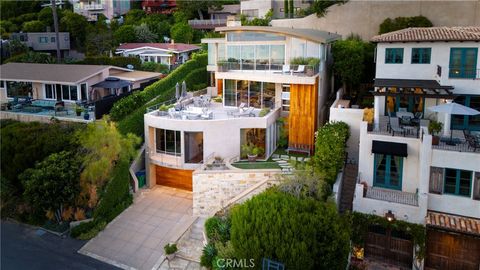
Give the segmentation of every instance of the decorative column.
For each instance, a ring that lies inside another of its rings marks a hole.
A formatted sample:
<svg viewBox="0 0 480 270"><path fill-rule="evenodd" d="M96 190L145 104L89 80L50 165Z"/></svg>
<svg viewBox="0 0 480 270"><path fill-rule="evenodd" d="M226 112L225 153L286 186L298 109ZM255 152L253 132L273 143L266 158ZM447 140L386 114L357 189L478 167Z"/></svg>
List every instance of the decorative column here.
<svg viewBox="0 0 480 270"><path fill-rule="evenodd" d="M374 97L374 129L375 131L379 131L380 113L381 108L382 104L381 100L382 100L380 96L376 95Z"/></svg>

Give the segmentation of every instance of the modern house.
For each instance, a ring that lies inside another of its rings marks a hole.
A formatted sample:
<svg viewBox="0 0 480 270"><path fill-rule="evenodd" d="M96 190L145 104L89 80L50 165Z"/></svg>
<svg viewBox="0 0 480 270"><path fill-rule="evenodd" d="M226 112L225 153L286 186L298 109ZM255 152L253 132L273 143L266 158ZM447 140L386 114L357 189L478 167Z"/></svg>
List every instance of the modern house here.
<svg viewBox="0 0 480 270"><path fill-rule="evenodd" d="M240 14L240 4L231 4L229 5L224 5L219 9L213 8L209 8L208 11L210 19L197 19L189 20L188 22L191 27L195 29L208 30L212 30L218 27L223 27L227 26L228 17L234 16Z"/></svg>
<svg viewBox="0 0 480 270"><path fill-rule="evenodd" d="M269 10L273 10L273 18L285 18L285 5L286 1L282 0L266 0L262 1L250 0L240 0L241 14L246 16L250 18L264 17ZM294 2L293 3L294 15L301 10L306 8L310 6L312 1L298 0L290 0Z"/></svg>
<svg viewBox="0 0 480 270"><path fill-rule="evenodd" d="M99 14L103 14L107 18L109 19L126 14L130 9L130 1L118 0L72 0L74 12L84 16L90 21L97 21Z"/></svg>
<svg viewBox="0 0 480 270"><path fill-rule="evenodd" d="M156 13L165 14L169 14L173 12L176 7L176 0L142 0L141 3L142 9L148 14Z"/></svg>
<svg viewBox="0 0 480 270"><path fill-rule="evenodd" d="M188 60L193 52L200 50L200 47L195 45L179 43L174 43L173 41L170 43L127 43L121 44L117 49L115 53L124 56L136 56L140 58L142 62L151 62L163 64L168 66L171 68L183 63Z"/></svg>
<svg viewBox="0 0 480 270"><path fill-rule="evenodd" d="M55 32L30 32L26 33L20 32L22 33L12 33L10 39L13 40L17 40L21 42L34 51L41 52L56 54L57 41ZM63 58L68 57L70 49L70 34L67 32L59 32L59 40L60 50Z"/></svg>
<svg viewBox="0 0 480 270"><path fill-rule="evenodd" d="M358 175L354 190L353 211L381 216L389 220L395 219L425 225L427 229L426 253L422 268L427 269L480 269L480 150L479 145L480 115L453 115L433 112L434 106L452 102L480 110L480 62L478 58L480 47L480 27L432 27L428 28L409 28L377 36L371 40L377 44L375 89L372 93L374 97L374 118L371 126L363 120L364 110L351 107L340 96L331 108L330 120L341 120L350 124L352 134L349 144L352 148L358 147L358 156L351 157L358 162ZM379 259L407 268L412 267L415 248L410 237L391 229L371 227L365 245L365 256ZM443 123L443 130L438 134L431 134L428 127L433 121Z"/></svg>
<svg viewBox="0 0 480 270"><path fill-rule="evenodd" d="M129 69L112 66L92 65L46 64L20 63L8 63L1 66L0 79L2 83L0 88L1 94L11 100L17 97L29 97L33 99L62 101L66 103L74 103L78 101L83 101L89 103L99 100L108 95L116 95L140 88L152 81L157 80L161 74L152 72L134 71Z"/></svg>
<svg viewBox="0 0 480 270"><path fill-rule="evenodd" d="M193 190L195 200L196 188L192 183L192 172L214 157L225 160L246 159L241 150L242 145L250 144L263 150L257 155L259 160L267 160L276 149L280 126L277 121L282 116L288 117L289 148L310 153L314 150L314 134L318 126L322 124L325 111L325 100L330 91L329 84L329 74L327 69L331 43L340 38L337 34L313 30L264 27L255 27L222 27L215 30L226 34L224 38L205 39L201 42L208 44L209 59L207 69L210 73L212 86L207 89L209 94L202 97L185 97L172 108L167 111L155 110L144 115L145 126L147 185L166 185ZM295 65L291 63L294 58L301 59L315 59L311 64ZM210 99L218 96L217 103Z"/></svg>

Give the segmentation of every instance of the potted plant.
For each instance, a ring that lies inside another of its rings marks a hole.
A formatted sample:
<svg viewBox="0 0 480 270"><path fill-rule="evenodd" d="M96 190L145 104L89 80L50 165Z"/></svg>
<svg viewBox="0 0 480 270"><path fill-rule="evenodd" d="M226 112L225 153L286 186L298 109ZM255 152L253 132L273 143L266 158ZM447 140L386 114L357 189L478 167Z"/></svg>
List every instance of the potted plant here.
<svg viewBox="0 0 480 270"><path fill-rule="evenodd" d="M177 245L174 243L168 243L168 244L164 246L164 250L166 255L167 260L171 261L172 260L173 260L178 249L177 250Z"/></svg>
<svg viewBox="0 0 480 270"><path fill-rule="evenodd" d="M83 110L84 114L83 116L84 120L89 120L90 119L90 115L87 109L85 109Z"/></svg>
<svg viewBox="0 0 480 270"><path fill-rule="evenodd" d="M255 162L258 155L263 155L264 151L264 149L255 145L252 143L245 143L247 144L243 144L241 147L242 156L247 156L249 162Z"/></svg>
<svg viewBox="0 0 480 270"><path fill-rule="evenodd" d="M433 120L432 122L431 120L428 126L428 131L432 136L432 145L438 145L440 140L439 136L436 135L440 132L442 131L443 125L441 122L435 121Z"/></svg>
<svg viewBox="0 0 480 270"><path fill-rule="evenodd" d="M75 106L75 110L76 114L78 117L82 115L81 114L83 110L83 108L79 105L78 104Z"/></svg>
<svg viewBox="0 0 480 270"><path fill-rule="evenodd" d="M270 109L268 108L263 108L259 113L259 117L263 117L267 115L270 111Z"/></svg>
<svg viewBox="0 0 480 270"><path fill-rule="evenodd" d="M365 108L364 111L363 120L367 122L368 123L367 127L367 131L373 131L373 127L374 113L374 109L372 108Z"/></svg>
<svg viewBox="0 0 480 270"><path fill-rule="evenodd" d="M306 70L307 76L313 76L315 73L316 68L318 68L320 64L320 59L312 57L311 57L309 58L308 59L308 67L307 65Z"/></svg>

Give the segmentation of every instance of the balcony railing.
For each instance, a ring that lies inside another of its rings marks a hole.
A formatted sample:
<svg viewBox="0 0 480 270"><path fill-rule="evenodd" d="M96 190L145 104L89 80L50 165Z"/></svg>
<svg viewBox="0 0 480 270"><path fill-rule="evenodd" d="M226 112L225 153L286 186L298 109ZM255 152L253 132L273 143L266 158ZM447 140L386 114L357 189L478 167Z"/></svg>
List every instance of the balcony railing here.
<svg viewBox="0 0 480 270"><path fill-rule="evenodd" d="M241 62L218 62L217 64L219 72L240 71L248 71L265 72L269 72L278 74L298 76L315 76L319 70L318 66L308 65L288 65L280 64L258 63L246 61Z"/></svg>
<svg viewBox="0 0 480 270"><path fill-rule="evenodd" d="M104 9L104 5L102 4L86 4L88 5L83 5L83 9L86 10L100 10Z"/></svg>
<svg viewBox="0 0 480 270"><path fill-rule="evenodd" d="M480 69L471 69L453 68L449 68L449 78L452 79L480 79Z"/></svg>
<svg viewBox="0 0 480 270"><path fill-rule="evenodd" d="M393 190L374 187L368 187L366 191L365 196L367 198L384 201L407 205L418 206L418 194L416 193L405 192Z"/></svg>

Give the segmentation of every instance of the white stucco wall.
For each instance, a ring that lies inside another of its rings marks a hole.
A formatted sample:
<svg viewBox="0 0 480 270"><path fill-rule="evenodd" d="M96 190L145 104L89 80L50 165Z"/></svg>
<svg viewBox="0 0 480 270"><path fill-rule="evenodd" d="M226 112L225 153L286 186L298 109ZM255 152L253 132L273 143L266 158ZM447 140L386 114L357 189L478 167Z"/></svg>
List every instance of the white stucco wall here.
<svg viewBox="0 0 480 270"><path fill-rule="evenodd" d="M480 80L453 78L449 79L450 48L477 48L480 52L480 46L478 42L418 42L414 43L382 43L378 44L376 54L376 78L414 79L424 79L437 80L443 85L450 85L455 87L453 92L457 94L480 94ZM431 48L431 60L430 64L412 64L411 61L412 48ZM404 48L402 64L385 64L385 54L386 48ZM437 77L437 65L442 67L441 77ZM480 54L477 60L477 70L480 70Z"/></svg>

